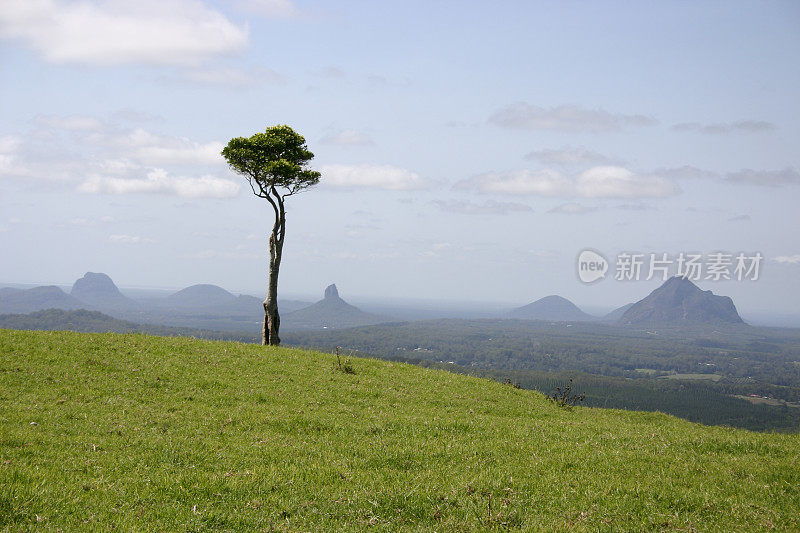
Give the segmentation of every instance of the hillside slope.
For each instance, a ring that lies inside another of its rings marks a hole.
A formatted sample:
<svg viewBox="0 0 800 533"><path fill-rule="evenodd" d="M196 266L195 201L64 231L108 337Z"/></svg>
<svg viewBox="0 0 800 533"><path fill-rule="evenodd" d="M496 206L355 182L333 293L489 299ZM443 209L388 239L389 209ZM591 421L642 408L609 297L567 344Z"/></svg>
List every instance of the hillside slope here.
<svg viewBox="0 0 800 533"><path fill-rule="evenodd" d="M55 308L68 310L92 307L65 292L61 288L54 286L42 286L23 290L5 290L0 295L0 313L28 313L43 309Z"/></svg>
<svg viewBox="0 0 800 533"><path fill-rule="evenodd" d="M255 334L228 332L183 327L165 326L124 321L96 311L89 311L82 309L74 310L48 309L27 314L0 314L0 328L24 330L33 330L91 332L138 333L162 336L180 336L219 340L225 340L245 342L255 342L259 340Z"/></svg>
<svg viewBox="0 0 800 533"><path fill-rule="evenodd" d="M332 356L293 349L150 336L0 330L0 529L243 530L362 530L367 527L466 530L498 528L548 530L734 530L800 529L799 437L699 426L666 415L582 408L567 411L550 404L539 394L484 380L377 360L353 359L354 375L335 370Z"/></svg>

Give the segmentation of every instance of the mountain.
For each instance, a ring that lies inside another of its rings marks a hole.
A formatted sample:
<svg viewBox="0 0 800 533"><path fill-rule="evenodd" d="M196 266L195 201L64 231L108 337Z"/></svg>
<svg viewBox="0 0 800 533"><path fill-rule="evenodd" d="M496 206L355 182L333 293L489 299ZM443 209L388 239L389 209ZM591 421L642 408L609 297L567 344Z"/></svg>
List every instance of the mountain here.
<svg viewBox="0 0 800 533"><path fill-rule="evenodd" d="M687 278L675 276L644 298L633 305L623 314L618 323L624 325L656 324L679 325L718 324L744 324L730 297L714 295L711 291L703 291Z"/></svg>
<svg viewBox="0 0 800 533"><path fill-rule="evenodd" d="M216 313L226 315L245 316L254 317L259 320L263 315L263 306L262 299L248 295L235 295L218 286L209 284L198 284L183 289L169 296L161 304L171 309L178 309L186 313L210 315ZM292 311L309 306L312 303L292 300L279 300L280 308Z"/></svg>
<svg viewBox="0 0 800 533"><path fill-rule="evenodd" d="M228 313L260 316L263 312L262 299L248 295L241 295L237 296L218 286L209 284L198 284L183 289L167 297L164 302L166 306L183 310L204 313L211 311L219 311ZM291 312L310 306L311 302L292 300L279 300L280 311Z"/></svg>
<svg viewBox="0 0 800 533"><path fill-rule="evenodd" d="M281 326L286 329L334 329L370 325L391 321L391 317L367 313L345 302L339 295L336 285L332 284L325 289L323 299L305 308L286 314L281 321Z"/></svg>
<svg viewBox="0 0 800 533"><path fill-rule="evenodd" d="M0 299L4 298L5 296L17 293L22 291L22 289L15 288L9 287L4 287L0 288Z"/></svg>
<svg viewBox="0 0 800 533"><path fill-rule="evenodd" d="M617 308L603 316L602 319L605 322L616 322L623 316L625 312L633 306L636 302L632 302Z"/></svg>
<svg viewBox="0 0 800 533"><path fill-rule="evenodd" d="M592 321L598 319L582 311L574 304L565 298L556 295L552 295L540 299L527 305L514 309L508 315L513 318L532 320L563 321Z"/></svg>
<svg viewBox="0 0 800 533"><path fill-rule="evenodd" d="M122 294L109 276L103 273L87 272L84 276L76 281L73 286L70 293L72 296L96 308L105 309L116 309L135 308L138 304L133 300L127 297Z"/></svg>
<svg viewBox="0 0 800 533"><path fill-rule="evenodd" d="M219 286L208 284L198 284L183 289L167 297L165 303L171 307L176 307L194 309L231 306L235 304L237 297Z"/></svg>
<svg viewBox="0 0 800 533"><path fill-rule="evenodd" d="M28 313L51 308L71 310L90 307L91 306L66 293L57 286L42 286L24 290L3 291L0 297L0 313Z"/></svg>

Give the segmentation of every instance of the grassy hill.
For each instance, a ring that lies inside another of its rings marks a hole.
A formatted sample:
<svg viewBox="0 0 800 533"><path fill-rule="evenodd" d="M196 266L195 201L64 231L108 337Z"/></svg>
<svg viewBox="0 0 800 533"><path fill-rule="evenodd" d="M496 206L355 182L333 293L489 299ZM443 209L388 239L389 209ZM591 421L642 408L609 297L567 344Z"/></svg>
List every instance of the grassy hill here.
<svg viewBox="0 0 800 533"><path fill-rule="evenodd" d="M99 312L82 309L76 310L47 309L27 314L0 314L0 329L39 330L73 331L84 332L141 333L162 336L180 336L219 340L227 340L247 342L257 342L259 339L256 333L218 331L184 327L155 325L121 320Z"/></svg>
<svg viewBox="0 0 800 533"><path fill-rule="evenodd" d="M661 414L582 408L567 410L551 404L540 394L477 378L377 360L353 359L354 374L337 371L332 356L308 351L134 334L94 334L0 330L0 529L222 530L268 529L283 530L379 529L467 530L503 528L535 530L737 530L800 530L800 437L702 426Z"/></svg>

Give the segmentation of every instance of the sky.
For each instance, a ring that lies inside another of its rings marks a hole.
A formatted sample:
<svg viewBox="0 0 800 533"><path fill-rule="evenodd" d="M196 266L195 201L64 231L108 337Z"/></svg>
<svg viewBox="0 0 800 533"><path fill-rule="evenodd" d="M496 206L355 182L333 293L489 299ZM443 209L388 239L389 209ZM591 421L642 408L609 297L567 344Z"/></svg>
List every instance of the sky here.
<svg viewBox="0 0 800 533"><path fill-rule="evenodd" d="M799 313L800 292L800 3L793 1L320 2L296 0L108 0L2 0L0 28L0 283L69 284L88 271L108 273L120 287L181 287L210 282L237 293L264 294L266 286L267 238L273 213L226 164L219 152L230 139L287 123L306 138L321 184L287 200L287 233L280 279L280 295L315 297L334 281L343 297L522 303L557 293L584 307L611 308L641 298L662 282L660 270L648 280L650 259L665 257L675 269L680 253L698 255L704 269L696 284L733 298L741 312ZM580 280L577 259L582 250L593 250L609 262L606 276L589 284ZM759 256L757 271L737 280L734 258ZM640 277L623 270L622 253L644 259ZM715 261L732 279L710 274Z"/></svg>

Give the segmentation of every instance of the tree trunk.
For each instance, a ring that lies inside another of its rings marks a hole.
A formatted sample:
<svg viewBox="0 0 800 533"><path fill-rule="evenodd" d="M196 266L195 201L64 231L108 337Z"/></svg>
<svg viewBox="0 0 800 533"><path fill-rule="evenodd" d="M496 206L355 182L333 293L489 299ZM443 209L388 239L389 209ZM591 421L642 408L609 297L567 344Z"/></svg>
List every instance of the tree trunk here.
<svg viewBox="0 0 800 533"><path fill-rule="evenodd" d="M267 296L263 303L264 313L264 318L262 332L262 345L280 345L279 333L280 321L278 307L278 278L282 252L283 238L283 233L282 228L285 221L281 216L276 222L269 239L269 262L268 285Z"/></svg>

